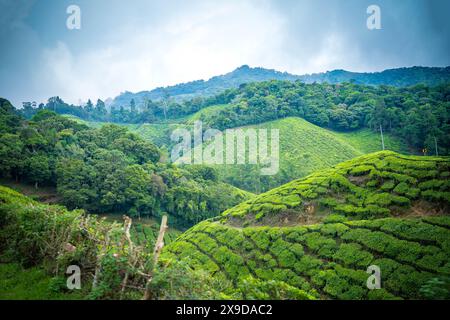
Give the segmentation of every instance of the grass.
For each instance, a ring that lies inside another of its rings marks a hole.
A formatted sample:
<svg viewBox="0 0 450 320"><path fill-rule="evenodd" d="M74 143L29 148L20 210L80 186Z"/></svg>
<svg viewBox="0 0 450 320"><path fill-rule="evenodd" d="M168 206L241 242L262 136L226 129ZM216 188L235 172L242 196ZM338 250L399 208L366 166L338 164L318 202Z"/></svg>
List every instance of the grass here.
<svg viewBox="0 0 450 320"><path fill-rule="evenodd" d="M353 132L335 133L335 134L347 143L354 147L359 152L363 154L375 152L381 150L381 138L380 134L374 132L369 129L362 129ZM389 150L404 154L408 154L410 153L408 149L402 141L395 137L389 134L384 133L384 141L386 150Z"/></svg>
<svg viewBox="0 0 450 320"><path fill-rule="evenodd" d="M44 269L37 267L26 269L23 268L17 264L10 263L6 264L0 263L0 300L76 300L84 298L83 292L78 290L63 292L58 292L52 289L54 285L54 279L47 274Z"/></svg>
<svg viewBox="0 0 450 320"><path fill-rule="evenodd" d="M381 150L381 140L378 134L366 129L349 133L339 133L316 126L303 119L291 117L261 124L254 126L244 127L244 132L247 128L258 129L278 129L280 138L280 160L278 173L272 176L261 177L258 166L246 165L219 165L215 166L218 170L221 177L224 181L243 189L258 193L266 191L283 184L296 178L300 178L318 170L328 168L342 162L364 154ZM389 135L385 135L385 144L387 149L398 152L405 152L403 145L399 140Z"/></svg>
<svg viewBox="0 0 450 320"><path fill-rule="evenodd" d="M221 105L215 105L204 108L193 114L188 117L187 116L186 123L190 125L191 125L196 121L200 121L205 118L206 118L210 115L230 107L231 106L227 104L223 104Z"/></svg>

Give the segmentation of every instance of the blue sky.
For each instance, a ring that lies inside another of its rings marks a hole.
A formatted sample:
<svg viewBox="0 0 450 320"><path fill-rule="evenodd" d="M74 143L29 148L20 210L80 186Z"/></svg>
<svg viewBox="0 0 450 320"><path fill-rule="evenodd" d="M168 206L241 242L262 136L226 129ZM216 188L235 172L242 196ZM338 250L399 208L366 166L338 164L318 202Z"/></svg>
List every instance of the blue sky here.
<svg viewBox="0 0 450 320"><path fill-rule="evenodd" d="M319 72L335 69L345 69L353 71L377 71L389 68L418 65L429 66L450 66L450 1L442 0L213 0L148 1L140 0L119 1L115 0L51 0L29 1L0 0L0 96L8 98L18 107L22 101L44 101L55 94L72 103L92 99L113 97L124 91L139 91L199 79L205 79L228 72L241 65L259 66L299 74ZM368 30L366 26L367 6L375 4L381 8L382 30ZM81 30L66 29L67 8L72 3L81 8Z"/></svg>

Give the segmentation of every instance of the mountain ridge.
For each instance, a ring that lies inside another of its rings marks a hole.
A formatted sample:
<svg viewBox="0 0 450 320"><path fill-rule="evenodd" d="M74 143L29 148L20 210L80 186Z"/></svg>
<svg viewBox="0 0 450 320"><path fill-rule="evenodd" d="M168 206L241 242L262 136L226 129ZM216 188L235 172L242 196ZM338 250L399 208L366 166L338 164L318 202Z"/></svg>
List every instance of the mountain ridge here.
<svg viewBox="0 0 450 320"><path fill-rule="evenodd" d="M333 84L352 81L359 84L374 85L390 85L399 87L420 84L436 85L450 81L450 66L444 67L429 67L417 66L387 69L379 72L355 72L339 69L318 73L298 75L260 67L251 67L247 65L243 65L228 73L212 77L207 80L196 80L165 87L160 87L150 90L146 90L134 93L129 91L125 91L110 101L109 106L117 107L130 105L130 101L134 99L137 106L142 106L145 99L154 100L159 100L170 97L179 100L187 98L193 98L200 95L207 96L215 94L227 89L235 88L244 83L265 81L270 80L283 80L294 81L298 80L307 83L312 83L316 82L320 83L327 82Z"/></svg>

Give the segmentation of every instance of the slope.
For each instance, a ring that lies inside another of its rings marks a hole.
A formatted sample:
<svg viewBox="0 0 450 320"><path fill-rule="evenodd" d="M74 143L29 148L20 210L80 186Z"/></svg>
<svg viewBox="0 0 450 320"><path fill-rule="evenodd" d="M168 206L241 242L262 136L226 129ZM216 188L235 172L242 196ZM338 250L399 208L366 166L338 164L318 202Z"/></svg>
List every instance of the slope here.
<svg viewBox="0 0 450 320"><path fill-rule="evenodd" d="M252 165L215 165L220 177L224 181L242 189L258 193L263 192L299 177L303 177L317 170L327 168L341 162L363 154L377 151L381 149L381 139L380 135L368 129L362 129L351 132L339 132L321 128L299 117L291 117L244 127L244 131L248 129L278 129L280 133L280 170L275 176L260 176L259 167ZM130 131L170 152L174 144L170 139L171 132L176 129L181 128L192 130L194 122L202 119L202 116L227 107L223 105L216 105L201 110L189 117L182 123L136 124L124 124ZM386 149L405 154L409 152L403 142L389 134L384 135ZM97 128L105 123L93 122L88 122L72 116L67 116L72 119Z"/></svg>
<svg viewBox="0 0 450 320"><path fill-rule="evenodd" d="M438 216L408 219L390 218L372 220L366 220L288 227L259 227L235 228L215 222L208 221L202 222L185 233L174 242L165 248L162 257L167 264L174 260L186 259L194 269L205 270L221 281L232 281L234 288L225 293L230 295L255 282L259 283L259 298L270 297L266 284L278 281L294 288L302 290L313 297L323 299L405 299L450 298L448 290L450 269L450 220L448 216ZM366 285L369 276L366 272L369 266L378 266L381 271L381 289L370 291Z"/></svg>
<svg viewBox="0 0 450 320"><path fill-rule="evenodd" d="M447 209L450 201L450 183L448 179L450 174L450 158L405 156L389 151L385 151L366 155L341 163L333 168L318 171L304 178L296 180L240 204L224 212L224 219L232 221L234 225L263 224L291 225L312 220L318 221L331 213L336 213L355 218L374 218L409 212L412 207L417 210L424 208L435 211L443 208Z"/></svg>
<svg viewBox="0 0 450 320"><path fill-rule="evenodd" d="M423 157L407 157L391 152L378 152L341 163L334 168L317 172L303 179L297 180L258 196L224 212L221 217L205 221L191 228L165 249L163 257L169 264L172 259L186 259L194 269L204 269L219 279L232 281L236 291L254 281L263 284L275 280L303 291L316 298L330 299L404 299L449 298L448 288L450 271L450 219L449 215L450 187L448 181L450 162L449 158ZM369 276L366 271L371 265L381 269L381 290L370 290L366 285Z"/></svg>
<svg viewBox="0 0 450 320"><path fill-rule="evenodd" d="M341 133L319 127L301 118L291 117L256 125L243 127L244 133L248 129L278 129L280 138L279 169L278 174L271 176L261 176L258 165L214 165L223 180L242 189L258 193L263 192L299 177L303 177L317 170L327 168L360 155L381 150L381 139L379 135L367 129L360 130L348 133ZM407 153L406 149L400 140L385 134L385 144L386 148L393 151Z"/></svg>

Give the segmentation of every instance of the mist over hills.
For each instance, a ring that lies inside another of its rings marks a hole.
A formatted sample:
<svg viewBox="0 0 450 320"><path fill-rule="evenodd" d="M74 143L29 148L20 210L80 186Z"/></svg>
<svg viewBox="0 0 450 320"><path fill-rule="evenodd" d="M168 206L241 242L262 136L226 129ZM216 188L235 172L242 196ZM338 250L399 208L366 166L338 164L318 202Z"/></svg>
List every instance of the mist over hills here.
<svg viewBox="0 0 450 320"><path fill-rule="evenodd" d="M368 85L389 85L399 87L406 87L418 84L435 85L450 81L450 67L421 67L417 66L411 67L388 69L381 72L353 72L340 69L320 73L297 75L259 67L252 68L247 65L243 65L229 73L213 77L208 80L198 80L166 87L161 87L148 91L143 91L135 93L126 91L107 103L108 107L113 106L118 107L122 106L126 107L130 105L130 102L133 98L137 107L141 106L146 99L151 100L160 100L169 97L178 100L200 96L210 96L230 88L236 88L245 83L256 82L271 80L301 81L305 83L321 83L325 82L333 84L347 82L351 82Z"/></svg>

